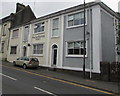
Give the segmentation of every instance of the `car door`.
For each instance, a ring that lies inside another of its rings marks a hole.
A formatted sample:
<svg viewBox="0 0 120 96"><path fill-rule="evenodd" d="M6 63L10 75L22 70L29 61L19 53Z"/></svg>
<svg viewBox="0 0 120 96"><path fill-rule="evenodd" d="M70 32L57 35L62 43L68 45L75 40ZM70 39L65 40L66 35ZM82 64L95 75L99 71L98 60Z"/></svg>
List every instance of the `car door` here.
<svg viewBox="0 0 120 96"><path fill-rule="evenodd" d="M23 66L24 62L24 57L21 57L19 64L21 66Z"/></svg>
<svg viewBox="0 0 120 96"><path fill-rule="evenodd" d="M19 65L20 58L17 58L15 62L17 64L15 65Z"/></svg>

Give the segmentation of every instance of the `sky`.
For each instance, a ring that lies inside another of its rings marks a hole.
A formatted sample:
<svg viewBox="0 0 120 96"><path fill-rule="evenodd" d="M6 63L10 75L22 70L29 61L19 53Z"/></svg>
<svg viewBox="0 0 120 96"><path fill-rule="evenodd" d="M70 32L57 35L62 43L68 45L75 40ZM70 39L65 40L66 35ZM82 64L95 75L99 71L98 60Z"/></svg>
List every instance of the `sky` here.
<svg viewBox="0 0 120 96"><path fill-rule="evenodd" d="M61 10L74 6L81 4L83 4L84 0L57 0L59 1L55 0L0 0L0 19L5 17L9 15L11 14L9 13L15 13L16 9L16 3L22 3L27 6L28 4L32 9L37 18L43 16L47 15L51 13L57 12L57 11ZM120 0L100 0L104 3L109 7L116 12L118 12L118 3ZM88 2L94 1L96 0L85 0L86 4Z"/></svg>

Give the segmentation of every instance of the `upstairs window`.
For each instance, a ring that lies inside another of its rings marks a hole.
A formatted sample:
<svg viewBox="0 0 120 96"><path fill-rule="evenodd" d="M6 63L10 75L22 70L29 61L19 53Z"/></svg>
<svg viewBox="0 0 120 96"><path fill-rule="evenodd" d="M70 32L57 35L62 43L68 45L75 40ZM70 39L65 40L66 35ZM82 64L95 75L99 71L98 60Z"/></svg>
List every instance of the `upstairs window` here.
<svg viewBox="0 0 120 96"><path fill-rule="evenodd" d="M73 42L68 42L67 45L67 55L84 55L84 42L82 41L75 41ZM86 54L86 46L85 47L85 56ZM86 41L85 44L86 45Z"/></svg>
<svg viewBox="0 0 120 96"><path fill-rule="evenodd" d="M3 31L2 36L5 36L7 31L7 25L6 23L3 27Z"/></svg>
<svg viewBox="0 0 120 96"><path fill-rule="evenodd" d="M34 33L39 33L44 31L44 26L45 26L44 22L40 22L40 23L35 24L34 31Z"/></svg>
<svg viewBox="0 0 120 96"><path fill-rule="evenodd" d="M28 41L29 31L29 26L25 26L27 27L24 27L24 32L23 41Z"/></svg>
<svg viewBox="0 0 120 96"><path fill-rule="evenodd" d="M59 18L55 18L57 19L53 19L52 30L52 37L58 37L59 35Z"/></svg>
<svg viewBox="0 0 120 96"><path fill-rule="evenodd" d="M69 15L68 16L68 27L80 25L84 24L84 12L80 12L75 14ZM86 22L86 21L85 20L85 22Z"/></svg>
<svg viewBox="0 0 120 96"><path fill-rule="evenodd" d="M18 38L18 35L19 29L15 29L17 30L13 30L12 34L12 38Z"/></svg>

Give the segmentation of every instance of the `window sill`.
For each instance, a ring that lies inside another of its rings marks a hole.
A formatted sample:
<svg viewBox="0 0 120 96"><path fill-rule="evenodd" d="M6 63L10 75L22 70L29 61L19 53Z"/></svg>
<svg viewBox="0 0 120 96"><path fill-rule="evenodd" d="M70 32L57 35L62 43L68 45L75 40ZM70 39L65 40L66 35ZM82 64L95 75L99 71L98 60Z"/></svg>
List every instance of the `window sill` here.
<svg viewBox="0 0 120 96"><path fill-rule="evenodd" d="M23 41L24 43L28 42L28 39L27 41Z"/></svg>
<svg viewBox="0 0 120 96"><path fill-rule="evenodd" d="M83 58L83 55L66 55L66 57L74 57L72 58L76 57L80 57ZM85 55L85 58L87 58L87 55Z"/></svg>
<svg viewBox="0 0 120 96"><path fill-rule="evenodd" d="M50 38L59 38L61 36L53 36Z"/></svg>
<svg viewBox="0 0 120 96"><path fill-rule="evenodd" d="M83 27L84 25L84 24L80 24L82 25L77 25L71 26L67 27L69 26L66 27L67 29L79 27ZM86 25L88 24L85 24L85 26Z"/></svg>
<svg viewBox="0 0 120 96"><path fill-rule="evenodd" d="M5 35L7 34L3 35L1 36L7 36Z"/></svg>
<svg viewBox="0 0 120 96"><path fill-rule="evenodd" d="M10 39L17 39L19 37L13 37Z"/></svg>
<svg viewBox="0 0 120 96"><path fill-rule="evenodd" d="M9 54L12 55L17 55L15 54Z"/></svg>
<svg viewBox="0 0 120 96"><path fill-rule="evenodd" d="M36 35L45 33L45 31L40 31L42 32L33 33L33 35Z"/></svg>
<svg viewBox="0 0 120 96"><path fill-rule="evenodd" d="M33 54L33 56L43 57L43 54L39 55L41 54Z"/></svg>

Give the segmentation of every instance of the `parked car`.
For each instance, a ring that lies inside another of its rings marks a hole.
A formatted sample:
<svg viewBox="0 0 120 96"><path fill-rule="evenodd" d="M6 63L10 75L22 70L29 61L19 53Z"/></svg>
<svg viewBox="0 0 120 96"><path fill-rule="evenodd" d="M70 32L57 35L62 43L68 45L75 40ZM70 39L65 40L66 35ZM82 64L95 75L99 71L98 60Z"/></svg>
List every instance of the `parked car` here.
<svg viewBox="0 0 120 96"><path fill-rule="evenodd" d="M18 65L23 67L25 69L29 67L33 68L31 67L36 68L39 66L39 62L37 58L31 57L21 57L19 58L18 58L15 60L13 62L14 65Z"/></svg>

